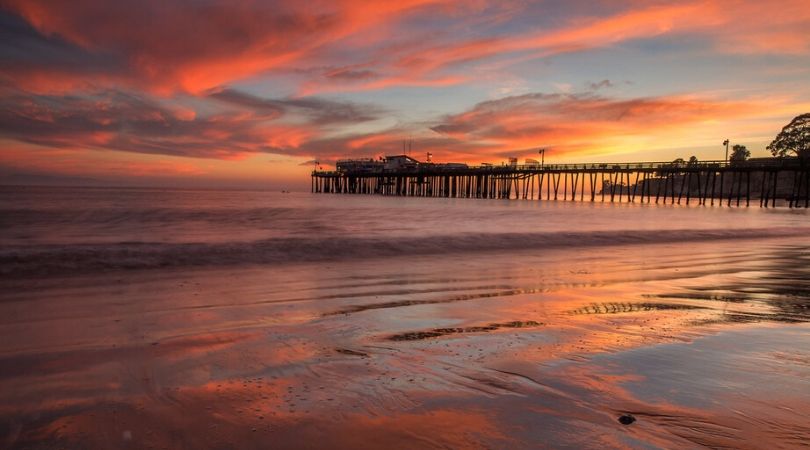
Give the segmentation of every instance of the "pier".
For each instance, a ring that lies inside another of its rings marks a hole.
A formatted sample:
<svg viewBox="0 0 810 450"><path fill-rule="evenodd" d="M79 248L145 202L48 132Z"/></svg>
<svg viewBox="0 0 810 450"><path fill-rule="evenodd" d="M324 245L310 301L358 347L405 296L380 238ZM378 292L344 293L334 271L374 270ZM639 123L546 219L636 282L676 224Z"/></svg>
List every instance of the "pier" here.
<svg viewBox="0 0 810 450"><path fill-rule="evenodd" d="M312 171L312 192L319 193L385 195L390 196L574 201L734 206L748 206L810 208L810 160L795 158L759 158L746 161L652 162L610 163L477 165L424 163L403 155L396 155L377 160L365 159L338 161L335 171Z"/></svg>

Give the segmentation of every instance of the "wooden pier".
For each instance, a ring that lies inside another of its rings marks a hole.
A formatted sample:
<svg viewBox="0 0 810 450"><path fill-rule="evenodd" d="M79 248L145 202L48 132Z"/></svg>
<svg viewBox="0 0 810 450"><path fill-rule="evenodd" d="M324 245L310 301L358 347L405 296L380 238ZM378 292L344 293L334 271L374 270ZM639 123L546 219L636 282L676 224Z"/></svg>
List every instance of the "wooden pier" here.
<svg viewBox="0 0 810 450"><path fill-rule="evenodd" d="M611 163L475 166L420 163L407 167L387 168L382 165L312 172L312 193L369 194L394 196L579 201L701 205L774 207L780 205L796 208L810 208L810 160L795 158L762 158L755 160L730 163L726 161Z"/></svg>

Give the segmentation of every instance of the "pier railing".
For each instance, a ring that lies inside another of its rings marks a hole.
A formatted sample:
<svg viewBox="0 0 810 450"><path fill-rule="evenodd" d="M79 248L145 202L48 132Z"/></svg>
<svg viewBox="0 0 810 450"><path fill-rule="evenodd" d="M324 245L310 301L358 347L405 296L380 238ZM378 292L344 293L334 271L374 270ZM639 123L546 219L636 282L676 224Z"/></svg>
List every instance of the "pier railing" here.
<svg viewBox="0 0 810 450"><path fill-rule="evenodd" d="M671 161L661 162L581 163L546 164L500 165L483 164L477 165L451 165L424 163L411 167L404 167L393 169L379 168L351 171L313 171L313 175L328 176L343 174L359 175L364 174L391 174L437 172L462 172L466 171L487 172L514 172L589 171L613 171L617 170L634 171L642 170L665 171L679 170L688 171L733 168L740 170L754 170L782 168L786 169L801 168L802 161L795 158L769 158L768 160L740 161L713 160L694 162L675 162Z"/></svg>

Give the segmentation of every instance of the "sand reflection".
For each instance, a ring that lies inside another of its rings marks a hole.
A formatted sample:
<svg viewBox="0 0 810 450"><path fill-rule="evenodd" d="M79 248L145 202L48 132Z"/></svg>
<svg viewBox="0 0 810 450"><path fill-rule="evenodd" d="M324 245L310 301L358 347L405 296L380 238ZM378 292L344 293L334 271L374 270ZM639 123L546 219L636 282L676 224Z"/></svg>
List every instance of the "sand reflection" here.
<svg viewBox="0 0 810 450"><path fill-rule="evenodd" d="M487 253L486 258L414 257L390 266L378 261L240 269L225 273L207 270L123 275L114 285L89 277L65 287L41 285L0 304L0 317L15 317L0 323L0 360L2 441L7 447L144 448L288 448L329 446L342 448L487 447L531 448L564 445L590 448L631 446L743 446L746 441L789 446L810 435L797 412L810 408L810 353L809 313L810 269L807 248L778 240L759 242L744 251L729 243L602 248L585 255L558 250L550 252ZM625 427L615 420L622 412L635 414L638 423ZM77 297L73 310L63 302ZM28 301L39 309L18 307Z"/></svg>

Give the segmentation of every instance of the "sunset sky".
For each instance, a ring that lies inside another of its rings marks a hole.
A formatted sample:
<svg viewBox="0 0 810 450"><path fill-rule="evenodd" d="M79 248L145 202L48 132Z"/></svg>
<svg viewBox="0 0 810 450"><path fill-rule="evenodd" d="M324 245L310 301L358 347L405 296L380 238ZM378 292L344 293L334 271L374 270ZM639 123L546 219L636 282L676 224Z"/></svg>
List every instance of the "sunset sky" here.
<svg viewBox="0 0 810 450"><path fill-rule="evenodd" d="M763 1L429 1L208 1L0 0L0 176L82 177L115 184L255 187L308 189L313 159L326 165L338 158L402 153L403 140L412 140L412 156L422 159L429 150L437 162L502 162L508 157L536 157L538 147L547 148L546 160L565 162L667 160L694 155L701 159L723 159L723 139L748 146L754 156L766 156L765 146L793 116L810 111L810 12L807 0Z"/></svg>

